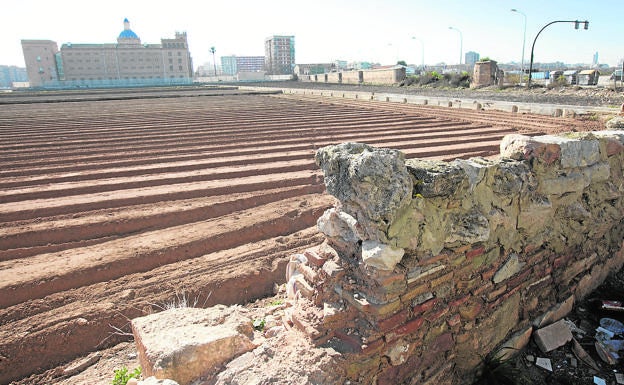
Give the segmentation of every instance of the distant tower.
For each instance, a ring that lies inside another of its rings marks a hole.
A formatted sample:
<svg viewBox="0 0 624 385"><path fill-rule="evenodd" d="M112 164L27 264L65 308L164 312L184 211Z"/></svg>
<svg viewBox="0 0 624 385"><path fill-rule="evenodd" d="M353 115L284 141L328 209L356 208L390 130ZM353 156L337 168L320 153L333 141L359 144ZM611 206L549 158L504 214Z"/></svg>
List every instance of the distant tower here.
<svg viewBox="0 0 624 385"><path fill-rule="evenodd" d="M598 67L599 63L599 55L596 51L593 57L592 67Z"/></svg>

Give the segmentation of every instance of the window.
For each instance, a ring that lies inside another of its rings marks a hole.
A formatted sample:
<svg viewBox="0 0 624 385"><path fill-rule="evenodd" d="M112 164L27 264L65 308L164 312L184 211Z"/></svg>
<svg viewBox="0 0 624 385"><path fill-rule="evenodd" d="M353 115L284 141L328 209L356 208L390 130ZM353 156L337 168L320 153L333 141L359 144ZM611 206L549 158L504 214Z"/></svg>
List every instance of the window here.
<svg viewBox="0 0 624 385"><path fill-rule="evenodd" d="M183 69L183 68L180 64L179 69L181 72Z"/></svg>

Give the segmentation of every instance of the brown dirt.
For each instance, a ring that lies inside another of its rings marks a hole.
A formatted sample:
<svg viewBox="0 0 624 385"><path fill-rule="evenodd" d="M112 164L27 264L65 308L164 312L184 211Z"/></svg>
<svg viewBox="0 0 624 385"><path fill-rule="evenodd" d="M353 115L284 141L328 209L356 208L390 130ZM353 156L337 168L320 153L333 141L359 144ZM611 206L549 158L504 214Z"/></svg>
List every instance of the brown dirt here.
<svg viewBox="0 0 624 385"><path fill-rule="evenodd" d="M572 129L585 130L590 126L578 120L456 109L291 96L206 94L187 91L146 98L143 94L128 92L120 98L47 103L35 95L0 108L0 284L0 383L43 384L61 382L59 367L99 349L116 364L127 363L122 356L132 349L125 344L128 319L155 311L181 294L197 299L199 305L245 303L271 294L275 283L283 283L285 261L290 254L323 241L314 226L317 218L334 200L323 192L322 177L313 160L314 151L324 145L353 141L401 149L408 158L454 159L458 157L495 156L502 136L516 132L532 134ZM91 377L74 380L93 384L109 382L113 374L104 357L90 371Z"/></svg>

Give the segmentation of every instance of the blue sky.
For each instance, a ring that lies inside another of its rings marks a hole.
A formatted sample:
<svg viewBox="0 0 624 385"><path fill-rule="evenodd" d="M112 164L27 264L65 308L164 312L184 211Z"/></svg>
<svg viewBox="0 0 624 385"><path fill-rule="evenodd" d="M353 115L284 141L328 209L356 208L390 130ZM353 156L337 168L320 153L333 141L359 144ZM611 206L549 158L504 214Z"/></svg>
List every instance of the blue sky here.
<svg viewBox="0 0 624 385"><path fill-rule="evenodd" d="M356 1L317 0L306 2L279 0L181 1L177 7L171 1L121 0L96 1L74 0L2 0L3 10L9 10L0 24L0 64L24 66L20 39L49 39L61 43L112 43L123 28L123 18L129 18L132 28L144 43L159 43L161 38L173 37L176 31L186 31L195 66L211 61L210 46L216 46L217 62L220 55L264 55L264 38L273 35L295 35L297 63L330 62L336 59L379 62L390 65L398 59L419 65L424 46L424 63L431 64L442 62L453 65L459 62L460 34L450 26L461 31L463 52L474 51L500 62L521 61L524 21L523 15L509 11L515 8L527 15L525 61L529 62L531 45L536 34L547 23L554 20L589 20L589 30L575 30L573 24L554 24L542 32L535 46L535 61L562 61L568 63L591 63L594 53L599 52L599 62L615 65L624 57L624 5L621 0L605 0L598 2L574 0L513 0L457 0L435 1L412 0Z"/></svg>

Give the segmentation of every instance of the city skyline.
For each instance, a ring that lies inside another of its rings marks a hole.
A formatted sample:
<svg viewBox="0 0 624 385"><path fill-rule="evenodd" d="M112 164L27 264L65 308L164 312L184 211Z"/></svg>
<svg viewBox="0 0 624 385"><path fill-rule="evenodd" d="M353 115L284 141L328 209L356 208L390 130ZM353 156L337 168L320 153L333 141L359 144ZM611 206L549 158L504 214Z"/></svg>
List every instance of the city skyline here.
<svg viewBox="0 0 624 385"><path fill-rule="evenodd" d="M618 21L617 0L604 0L598 8L580 0L539 2L534 0L517 1L449 0L442 6L419 0L408 1L388 0L381 4L373 0L332 2L328 0L318 0L313 7L297 7L283 0L261 2L241 0L234 6L227 4L190 2L190 7L175 9L168 3L138 0L131 2L113 0L100 4L70 0L45 1L39 0L8 0L3 5L13 13L0 26L0 64L25 66L20 43L21 39L46 39L64 43L111 43L123 28L122 20L127 17L143 43L158 43L162 37L173 35L177 31L186 32L195 67L213 60L209 48L216 47L216 61L220 64L220 57L234 55L249 56L264 55L264 38L274 35L295 35L296 63L319 63L337 60L377 62L390 65L400 59L413 64L434 63L458 64L460 56L471 50L500 62L521 62L524 18L516 9L526 15L525 63L529 62L532 42L541 27L553 20L589 20L589 30L575 29L572 22L552 25L542 32L535 46L534 62L592 63L595 53L599 52L599 62L615 66L624 56L618 37L624 35L624 25Z"/></svg>

